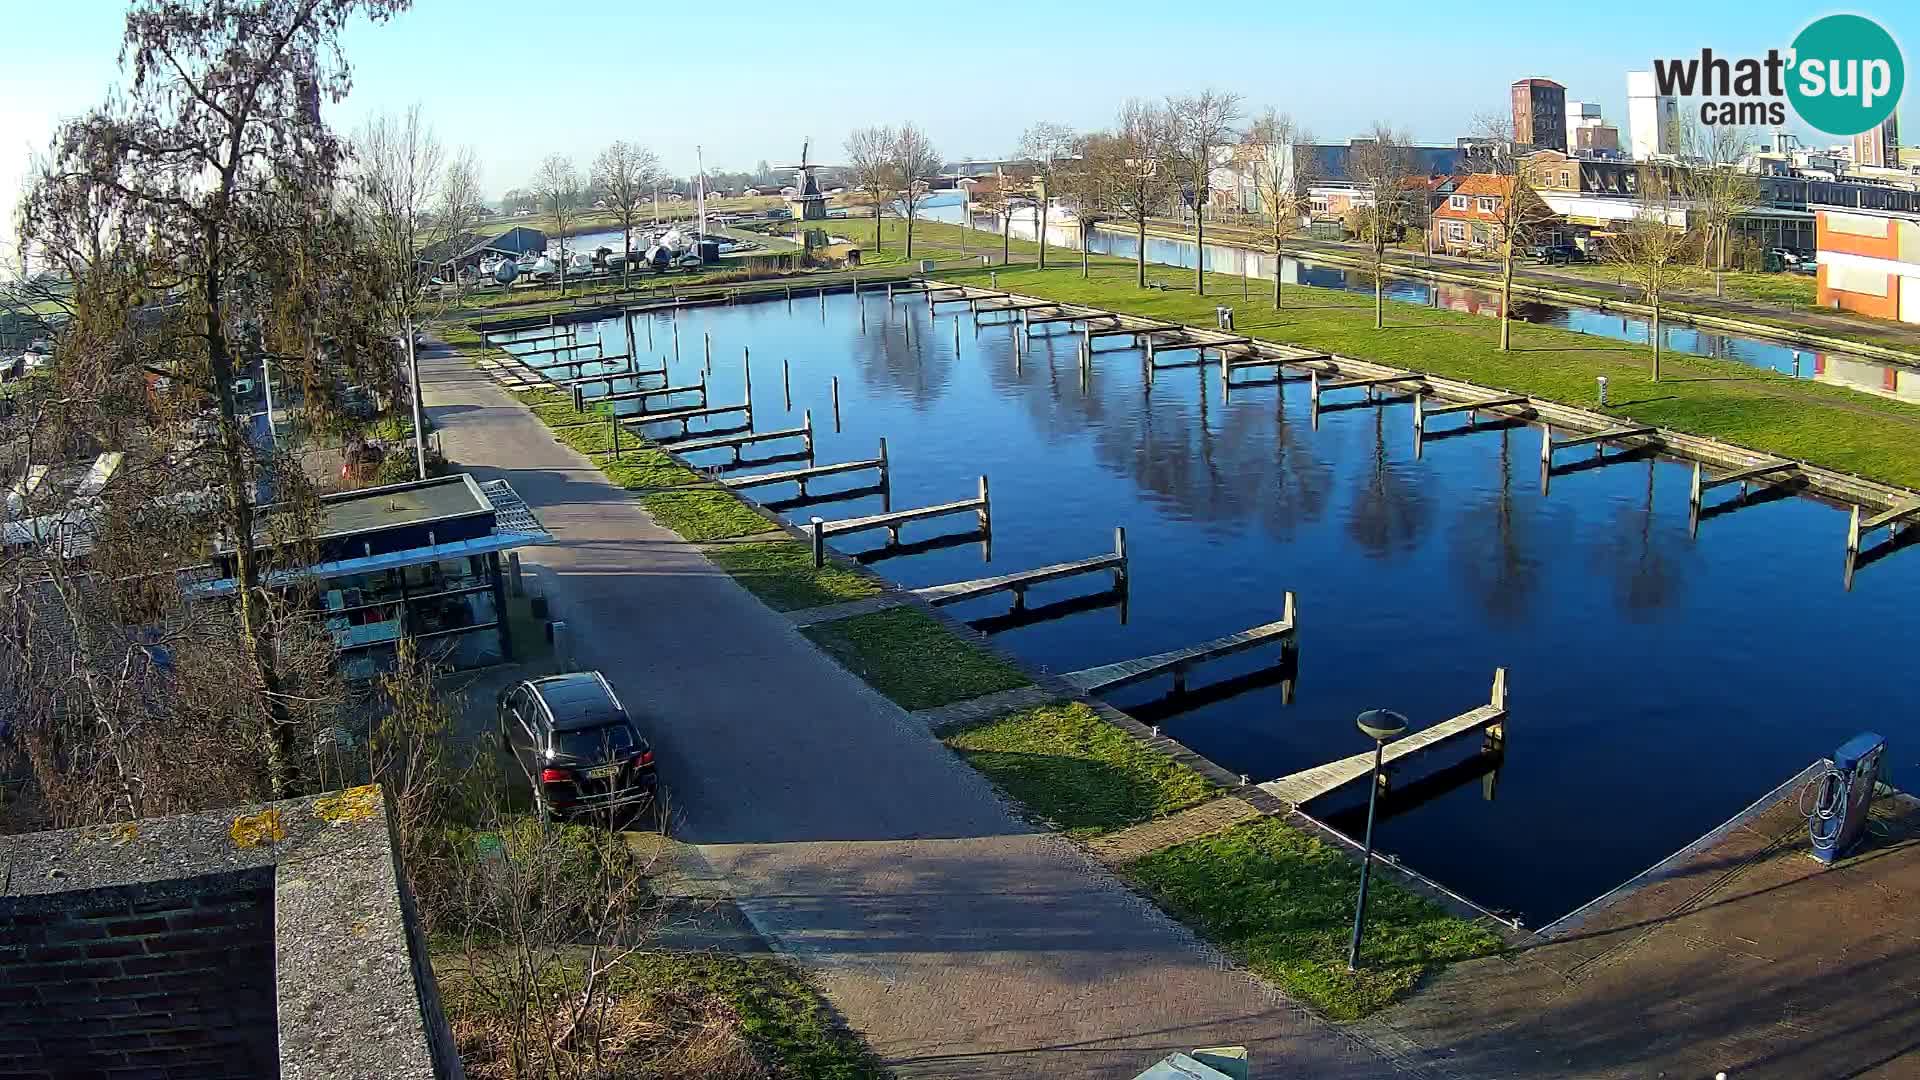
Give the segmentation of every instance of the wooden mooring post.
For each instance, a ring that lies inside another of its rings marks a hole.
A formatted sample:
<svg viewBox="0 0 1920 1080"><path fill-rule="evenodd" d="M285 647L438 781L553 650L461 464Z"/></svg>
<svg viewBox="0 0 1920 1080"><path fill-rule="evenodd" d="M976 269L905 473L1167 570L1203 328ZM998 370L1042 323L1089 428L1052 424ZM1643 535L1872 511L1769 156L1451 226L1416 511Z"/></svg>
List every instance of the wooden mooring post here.
<svg viewBox="0 0 1920 1080"><path fill-rule="evenodd" d="M789 413L792 407L790 380L790 358L783 357L782 365L783 391L785 402L785 408Z"/></svg>
<svg viewBox="0 0 1920 1080"><path fill-rule="evenodd" d="M839 380L838 376L831 376L831 398L835 433L841 432L841 414Z"/></svg>

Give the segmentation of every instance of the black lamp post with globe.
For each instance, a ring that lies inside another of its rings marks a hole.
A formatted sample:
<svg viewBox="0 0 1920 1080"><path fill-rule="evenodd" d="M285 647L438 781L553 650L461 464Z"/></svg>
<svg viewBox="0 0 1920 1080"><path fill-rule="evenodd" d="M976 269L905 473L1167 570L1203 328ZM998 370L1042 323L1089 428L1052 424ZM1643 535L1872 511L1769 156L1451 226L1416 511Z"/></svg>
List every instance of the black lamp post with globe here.
<svg viewBox="0 0 1920 1080"><path fill-rule="evenodd" d="M1364 852L1354 924L1348 959L1348 971L1358 971L1358 955L1362 934L1368 893L1373 845L1373 831L1384 747L1385 742L1398 737L1407 730L1407 718L1392 710L1376 709L1360 713L1355 722L1362 733L1375 740L1376 749L1371 777L1367 821L1364 838Z"/></svg>

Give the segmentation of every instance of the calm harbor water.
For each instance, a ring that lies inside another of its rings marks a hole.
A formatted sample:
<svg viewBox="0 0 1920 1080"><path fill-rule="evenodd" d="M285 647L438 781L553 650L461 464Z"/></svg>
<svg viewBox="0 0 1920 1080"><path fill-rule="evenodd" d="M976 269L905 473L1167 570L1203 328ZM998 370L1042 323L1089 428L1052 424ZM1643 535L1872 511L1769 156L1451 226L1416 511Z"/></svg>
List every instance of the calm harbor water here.
<svg viewBox="0 0 1920 1080"><path fill-rule="evenodd" d="M1790 375L1838 384L1903 400L1920 402L1920 371L1844 354L1802 349L1766 339L1712 332L1668 321L1661 329L1665 349L1725 359ZM1649 320L1593 308L1520 300L1514 304L1515 318L1531 323L1641 344L1650 342ZM1390 299L1498 318L1498 291L1405 279L1391 279L1384 292ZM1284 283L1372 294L1372 283L1362 272L1286 257L1279 267ZM1275 272L1275 257L1235 246L1206 244L1207 271L1272 282ZM1147 262L1189 268L1195 265L1196 245L1190 241L1148 236ZM1093 231L1091 252L1135 259L1139 248L1138 238L1128 230L1101 226ZM943 194L922 199L918 213L929 219L958 225L965 211L958 197ZM1048 220L1049 243L1078 250L1078 228ZM1002 226L998 217L974 212L973 225L983 233L983 249ZM1031 216L1014 216L1012 235L1031 241L1038 225Z"/></svg>
<svg viewBox="0 0 1920 1080"><path fill-rule="evenodd" d="M1009 326L977 326L963 307L930 319L924 302L841 296L684 311L675 361L669 317L636 322L639 355L668 364L673 384L697 379L704 331L714 337L713 403L740 401L743 346L750 346L756 422L762 430L792 426L811 408L820 463L872 457L879 437L889 437L895 509L971 497L980 473L991 476L994 526L990 549L966 535L971 517L907 526L905 549L886 550L883 532L842 539L846 551L884 555L873 568L905 586L929 586L1110 551L1114 525L1127 526L1133 571L1125 606L1098 598L1108 579L1088 577L1037 587L1028 605L1057 619L998 629L997 640L1027 661L1060 672L1182 646L1277 618L1285 589L1299 594L1299 660L1288 687L1265 649L1200 671L1186 700L1169 703L1165 681L1127 690L1113 700L1230 769L1264 780L1368 748L1351 719L1366 707L1394 707L1420 728L1484 703L1496 665L1510 669L1512 714L1506 753L1494 760L1468 739L1402 771L1378 831L1379 846L1477 901L1543 924L1680 848L1858 730L1890 737L1889 769L1898 783L1920 757L1910 706L1920 552L1903 552L1862 569L1850 593L1842 587L1845 512L1804 497L1762 502L1707 520L1688 538L1688 465L1645 458L1561 472L1542 493L1538 430L1524 427L1430 440L1416 460L1408 405L1327 409L1314 428L1303 386L1240 388L1223 401L1216 368L1164 370L1147 386L1139 353L1109 342L1082 381L1074 335L1038 336L1018 355ZM881 499L870 496L790 511L795 520L877 513ZM1365 789L1308 808L1352 832ZM1006 596L948 609L967 619L991 619L1009 610ZM625 329L617 319L598 325L611 353L626 352ZM836 431L828 386L841 380L842 416ZM871 482L864 474L818 485L848 488ZM791 404L783 392L782 360L791 363Z"/></svg>

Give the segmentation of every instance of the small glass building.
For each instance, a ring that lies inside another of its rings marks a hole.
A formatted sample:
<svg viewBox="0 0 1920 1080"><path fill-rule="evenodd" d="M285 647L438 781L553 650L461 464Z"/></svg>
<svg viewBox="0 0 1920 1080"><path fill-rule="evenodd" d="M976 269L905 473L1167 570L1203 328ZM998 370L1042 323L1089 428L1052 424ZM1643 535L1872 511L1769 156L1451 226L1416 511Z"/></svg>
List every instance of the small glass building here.
<svg viewBox="0 0 1920 1080"><path fill-rule="evenodd" d="M425 658L452 668L479 667L514 658L500 554L517 548L552 543L554 539L505 480L478 481L465 473L321 497L317 562L296 571L280 571L269 577L269 584L291 585L296 579L312 588L340 651L342 669L350 676L368 677L390 665L398 638L411 635ZM192 589L197 598L232 595L236 588L233 551L229 548L214 555L216 578Z"/></svg>

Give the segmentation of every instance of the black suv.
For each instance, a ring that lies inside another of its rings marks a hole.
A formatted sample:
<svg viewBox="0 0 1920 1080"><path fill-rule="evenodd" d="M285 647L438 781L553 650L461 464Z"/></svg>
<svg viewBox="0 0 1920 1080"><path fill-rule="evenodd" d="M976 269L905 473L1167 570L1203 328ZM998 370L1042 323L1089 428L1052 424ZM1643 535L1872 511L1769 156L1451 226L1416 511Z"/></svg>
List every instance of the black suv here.
<svg viewBox="0 0 1920 1080"><path fill-rule="evenodd" d="M551 817L635 807L652 800L657 782L652 748L636 727L603 675L596 671L563 674L523 681L503 691L499 700L499 723L504 742L524 771L533 792L536 811Z"/></svg>

